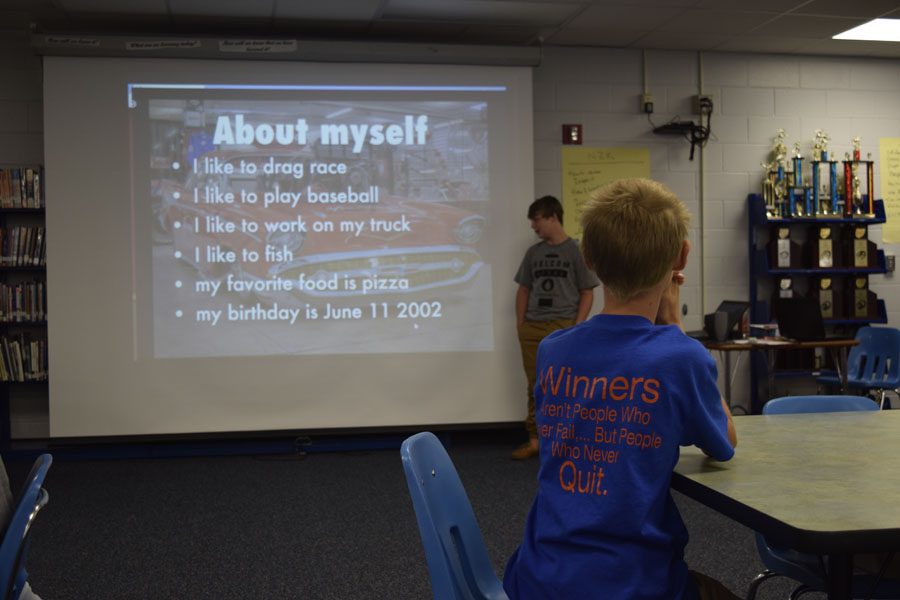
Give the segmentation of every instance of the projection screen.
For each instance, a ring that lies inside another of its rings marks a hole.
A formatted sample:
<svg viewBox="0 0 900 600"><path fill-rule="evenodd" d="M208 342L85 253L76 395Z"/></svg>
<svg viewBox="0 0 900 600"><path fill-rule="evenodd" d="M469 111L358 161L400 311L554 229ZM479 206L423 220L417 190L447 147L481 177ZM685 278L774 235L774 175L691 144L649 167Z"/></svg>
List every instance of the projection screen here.
<svg viewBox="0 0 900 600"><path fill-rule="evenodd" d="M527 68L46 57L44 62L51 438L214 432L232 432L508 422L524 417L524 385L514 327L512 276L530 235L524 213L533 196L531 74Z"/></svg>

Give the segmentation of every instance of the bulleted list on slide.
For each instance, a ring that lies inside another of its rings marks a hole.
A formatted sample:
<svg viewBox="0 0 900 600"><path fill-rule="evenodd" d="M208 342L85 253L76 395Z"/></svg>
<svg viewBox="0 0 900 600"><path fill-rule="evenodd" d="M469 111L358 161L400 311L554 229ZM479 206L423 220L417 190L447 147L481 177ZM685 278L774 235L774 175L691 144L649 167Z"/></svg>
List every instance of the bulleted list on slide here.
<svg viewBox="0 0 900 600"><path fill-rule="evenodd" d="M487 127L467 102L459 102L454 114L452 103L417 103L417 112L400 112L392 103L204 101L185 103L149 102L150 175L148 183L153 215L153 324L156 356L289 353L445 351L488 349L492 346L490 269L481 249L489 214ZM186 114L173 118L174 110L202 112L202 119Z"/></svg>

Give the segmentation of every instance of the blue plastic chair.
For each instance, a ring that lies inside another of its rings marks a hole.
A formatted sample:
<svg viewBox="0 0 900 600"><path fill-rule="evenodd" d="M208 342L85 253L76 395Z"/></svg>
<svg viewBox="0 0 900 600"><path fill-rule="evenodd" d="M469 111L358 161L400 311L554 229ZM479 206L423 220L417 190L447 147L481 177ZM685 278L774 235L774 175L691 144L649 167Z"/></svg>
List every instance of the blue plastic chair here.
<svg viewBox="0 0 900 600"><path fill-rule="evenodd" d="M438 438L429 432L421 432L406 439L401 446L401 457L427 561L434 597L440 600L497 600L508 599L494 570L472 508L453 463Z"/></svg>
<svg viewBox="0 0 900 600"><path fill-rule="evenodd" d="M791 594L789 599L794 600L806 592L827 590L825 558L818 555L802 553L792 549L773 546L760 534L756 533L756 542L760 558L766 569L752 581L748 590L747 600L754 600L760 585L765 581L776 576L785 576L801 583ZM860 396L820 395L816 396L791 396L772 399L763 406L762 413L768 415L861 411L878 411L879 407L871 398ZM900 599L900 581L882 579L868 575L854 575L852 585L853 597L862 597L876 599Z"/></svg>
<svg viewBox="0 0 900 600"><path fill-rule="evenodd" d="M900 330L894 328L865 326L857 331L856 338L860 343L850 349L847 362L847 379L848 391L857 391L867 394L873 393L879 395L879 406L884 409L887 392L893 393L900 400ZM841 381L837 374L818 376L817 383L830 386L840 387Z"/></svg>
<svg viewBox="0 0 900 600"><path fill-rule="evenodd" d="M25 565L31 527L38 513L48 502L48 495L42 486L52 460L51 454L42 454L35 462L26 480L0 544L0 590L4 591L3 600L15 600L19 598L27 580Z"/></svg>
<svg viewBox="0 0 900 600"><path fill-rule="evenodd" d="M878 411L878 405L870 397L849 395L812 395L810 396L788 396L770 400L763 406L762 414L767 415L840 412L861 411Z"/></svg>

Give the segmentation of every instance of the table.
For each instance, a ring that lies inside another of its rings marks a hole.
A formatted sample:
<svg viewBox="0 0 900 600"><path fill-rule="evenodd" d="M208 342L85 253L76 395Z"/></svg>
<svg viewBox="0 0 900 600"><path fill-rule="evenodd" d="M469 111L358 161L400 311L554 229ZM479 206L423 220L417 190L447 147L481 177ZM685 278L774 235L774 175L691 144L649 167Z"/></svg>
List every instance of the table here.
<svg viewBox="0 0 900 600"><path fill-rule="evenodd" d="M724 387L723 394L727 404L731 408L731 380L732 376L731 353L737 351L764 350L767 354L767 372L769 393L774 389L774 377L775 355L778 350L797 350L823 348L831 352L841 380L842 392L847 390L847 358L848 348L858 345L859 341L853 338L841 339L829 339L814 341L773 340L762 338L746 338L741 340L716 341L708 340L703 342L707 349L721 352L724 356ZM751 397L751 404L756 400Z"/></svg>
<svg viewBox="0 0 900 600"><path fill-rule="evenodd" d="M672 488L759 532L776 544L829 557L828 594L829 599L849 599L853 554L900 550L900 512L892 505L900 495L900 411L878 411L761 416L738 416L734 420L738 435L738 445L733 460L722 463L708 458L696 448L683 448L672 478Z"/></svg>

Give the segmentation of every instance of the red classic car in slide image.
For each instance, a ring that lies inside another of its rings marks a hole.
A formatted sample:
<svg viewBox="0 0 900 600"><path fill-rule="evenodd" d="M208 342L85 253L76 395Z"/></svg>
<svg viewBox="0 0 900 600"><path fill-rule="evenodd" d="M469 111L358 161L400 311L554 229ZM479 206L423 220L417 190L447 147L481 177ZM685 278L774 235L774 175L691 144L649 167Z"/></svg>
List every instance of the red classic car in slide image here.
<svg viewBox="0 0 900 600"><path fill-rule="evenodd" d="M392 168L358 159L326 159L332 173L309 173L309 166L317 160L310 151L287 153L250 147L242 150L214 150L198 158L198 167L187 165L188 176L174 169L152 183L156 228L170 234L174 250L197 271L198 280L221 282L222 292L239 280L245 284L279 278L293 280L293 289L303 294L322 297L367 296L403 291L418 291L470 282L484 265L476 246L487 222L482 214L444 202L422 201L393 194ZM311 192L328 201L309 202ZM269 173L272 165L285 165L277 174ZM241 163L255 165L257 169L240 169ZM241 201L245 199L255 194L256 203ZM304 164L302 175L297 167L286 166ZM357 202L346 201L355 193ZM256 296L267 297L257 289Z"/></svg>

